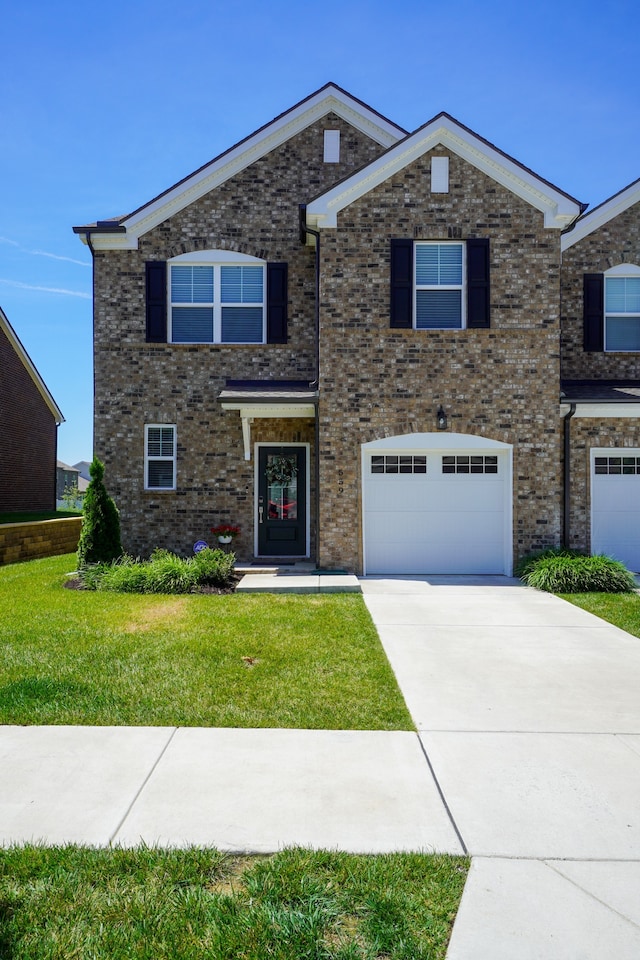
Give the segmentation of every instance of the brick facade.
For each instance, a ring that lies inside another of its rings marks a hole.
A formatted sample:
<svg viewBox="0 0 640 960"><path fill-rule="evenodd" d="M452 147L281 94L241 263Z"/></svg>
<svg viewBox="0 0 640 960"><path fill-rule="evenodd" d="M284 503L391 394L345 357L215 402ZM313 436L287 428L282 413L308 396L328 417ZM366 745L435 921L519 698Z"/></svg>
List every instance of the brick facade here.
<svg viewBox="0 0 640 960"><path fill-rule="evenodd" d="M635 205L585 237L563 252L562 289L562 376L567 379L634 379L640 377L640 367L637 354L612 353L585 351L583 347L583 274L588 273L600 273L622 263L640 264L640 209Z"/></svg>
<svg viewBox="0 0 640 960"><path fill-rule="evenodd" d="M497 177L497 167L513 162L494 151L485 167L440 141L371 185L366 176L389 161L379 141L332 113L310 124L209 191L140 233L136 250L106 240L95 249L95 453L105 462L107 487L120 508L125 549L144 556L160 545L186 555L196 539L210 539L210 527L223 521L241 526L234 548L241 561L255 555L255 457L245 461L241 418L236 410L223 410L218 398L228 381L318 381L318 436L313 418L257 417L251 425L251 443L309 445L311 556L326 568L363 570L361 444L386 437L435 431L436 409L442 404L448 417L448 433L509 445L513 454L512 559L561 541L563 532L563 408L560 403L560 379L637 378L636 357L585 354L582 344L582 274L627 260L640 261L638 216L629 212L561 254L562 215L555 219L537 198L561 203L563 217L578 217L579 205L522 167ZM288 340L286 344L174 344L145 342L145 263L203 250L226 250L288 264ZM434 241L489 239L491 324L487 329L423 330L390 328L390 241L401 239ZM596 421L578 417L572 423L572 544L589 545L588 446L639 445L638 420ZM144 424L177 425L177 491L144 491ZM360 178L363 182L339 209L336 225L324 224L319 234L319 337L316 341L316 251L300 238L299 206ZM431 192L432 157L449 158L449 192ZM341 130L341 163L323 162L323 134L326 129ZM472 146L477 155L493 147L477 139Z"/></svg>
<svg viewBox="0 0 640 960"><path fill-rule="evenodd" d="M360 525L360 444L389 435L435 430L435 412L441 403L448 415L451 432L481 436L513 445L517 494L514 500L514 548L517 555L559 541L561 520L558 395L559 365L559 324L558 297L560 258L559 231L544 228L542 214L455 155L450 156L450 193L431 195L429 154L349 207L339 218L338 229L322 233L320 416L321 446L321 563L362 569ZM394 330L389 327L389 250L392 236L446 241L452 234L461 239L489 236L491 264L491 328L486 330ZM336 463L344 470L344 484L337 486Z"/></svg>
<svg viewBox="0 0 640 960"><path fill-rule="evenodd" d="M315 261L313 249L300 243L298 205L378 155L383 148L340 118L330 114L142 237L137 251L95 252L95 453L106 464L105 481L120 510L124 548L135 554L147 554L158 545L186 554L197 539L208 538L211 526L224 521L242 526L233 550L244 560L253 556L254 462L245 462L239 414L221 411L217 398L227 379L313 380L315 373ZM145 260L164 259L201 249L227 249L289 264L289 333L287 345L165 345L145 343ZM144 423L177 424L179 490L172 494L143 491ZM251 441L286 443L298 440L313 444L313 420L256 421ZM341 130L341 163L323 163L323 131L328 128Z"/></svg>
<svg viewBox="0 0 640 960"><path fill-rule="evenodd" d="M2 419L0 434L0 512L56 510L56 461L57 427L55 418L6 332L0 324L0 412Z"/></svg>

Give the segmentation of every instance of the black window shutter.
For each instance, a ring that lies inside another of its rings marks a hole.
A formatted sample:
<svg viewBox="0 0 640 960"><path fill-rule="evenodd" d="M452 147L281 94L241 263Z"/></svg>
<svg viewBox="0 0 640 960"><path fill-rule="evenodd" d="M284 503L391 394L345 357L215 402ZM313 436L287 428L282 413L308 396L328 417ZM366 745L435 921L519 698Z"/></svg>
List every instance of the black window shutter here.
<svg viewBox="0 0 640 960"><path fill-rule="evenodd" d="M584 351L604 351L604 274L598 274L585 274L583 280L584 304Z"/></svg>
<svg viewBox="0 0 640 960"><path fill-rule="evenodd" d="M167 304L166 261L149 261L145 263L146 269L146 342L162 343L167 341Z"/></svg>
<svg viewBox="0 0 640 960"><path fill-rule="evenodd" d="M390 327L395 328L412 328L413 296L413 241L406 239L391 239L390 258L391 277L390 282Z"/></svg>
<svg viewBox="0 0 640 960"><path fill-rule="evenodd" d="M467 327L472 328L490 328L490 251L488 238L477 238L466 240L467 266Z"/></svg>
<svg viewBox="0 0 640 960"><path fill-rule="evenodd" d="M288 318L287 314L288 300L288 264L284 262L268 262L267 267L267 343L287 343L287 328Z"/></svg>

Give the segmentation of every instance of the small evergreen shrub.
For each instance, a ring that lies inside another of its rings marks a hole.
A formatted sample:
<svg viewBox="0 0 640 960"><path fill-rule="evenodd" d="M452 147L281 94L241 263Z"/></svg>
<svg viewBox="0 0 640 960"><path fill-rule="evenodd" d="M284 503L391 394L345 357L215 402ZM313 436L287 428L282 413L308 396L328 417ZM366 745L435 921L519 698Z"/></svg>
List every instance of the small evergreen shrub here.
<svg viewBox="0 0 640 960"><path fill-rule="evenodd" d="M77 554L78 566L80 570L86 565L113 561L122 555L122 551L119 513L114 501L108 494L104 482L104 464L95 456L89 470L91 479L84 498L82 527Z"/></svg>
<svg viewBox="0 0 640 960"><path fill-rule="evenodd" d="M604 555L589 556L576 551L559 548L550 548L525 559L519 566L518 574L526 585L548 592L557 593L575 593L592 592L615 593L631 592L637 587L634 575L620 562Z"/></svg>
<svg viewBox="0 0 640 960"><path fill-rule="evenodd" d="M133 593L143 593L182 594L196 592L199 587L212 586L227 589L233 581L235 555L221 550L206 549L188 560L166 550L157 549L149 561L143 561L125 555L110 564L100 564L80 569L80 576L86 589Z"/></svg>

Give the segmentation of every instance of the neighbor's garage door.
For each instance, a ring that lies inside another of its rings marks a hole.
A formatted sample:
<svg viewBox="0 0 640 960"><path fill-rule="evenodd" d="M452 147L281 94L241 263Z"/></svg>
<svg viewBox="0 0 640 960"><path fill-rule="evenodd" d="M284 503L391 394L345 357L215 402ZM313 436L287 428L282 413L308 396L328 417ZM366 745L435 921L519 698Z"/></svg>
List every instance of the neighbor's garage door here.
<svg viewBox="0 0 640 960"><path fill-rule="evenodd" d="M507 459L504 454L415 453L408 454L367 454L364 463L364 545L366 574L505 574L505 510Z"/></svg>
<svg viewBox="0 0 640 960"><path fill-rule="evenodd" d="M640 449L599 451L593 456L591 493L592 501L592 524L591 547L592 553L604 553L622 561L627 567L635 572L640 571Z"/></svg>

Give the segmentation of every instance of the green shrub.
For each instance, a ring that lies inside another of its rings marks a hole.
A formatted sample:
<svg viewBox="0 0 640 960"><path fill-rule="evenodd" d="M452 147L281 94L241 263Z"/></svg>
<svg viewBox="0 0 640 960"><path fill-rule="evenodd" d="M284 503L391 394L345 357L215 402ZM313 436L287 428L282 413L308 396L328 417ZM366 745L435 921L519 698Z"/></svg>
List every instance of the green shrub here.
<svg viewBox="0 0 640 960"><path fill-rule="evenodd" d="M98 564L81 568L80 575L86 589L133 593L146 593L181 594L193 592L202 586L228 587L232 581L236 555L220 550L205 550L189 559L182 558L166 550L157 549L149 561L143 561L125 555L110 564Z"/></svg>
<svg viewBox="0 0 640 960"><path fill-rule="evenodd" d="M82 568L86 565L113 561L122 555L119 513L113 499L108 495L104 482L104 466L98 458L94 457L90 470L91 479L84 498L82 530L78 546L77 557L78 567Z"/></svg>
<svg viewBox="0 0 640 960"><path fill-rule="evenodd" d="M235 555L230 552L226 552L220 549L211 549L207 548L196 554L191 561L198 573L198 585L216 586L221 587L228 585L234 573L235 561Z"/></svg>
<svg viewBox="0 0 640 960"><path fill-rule="evenodd" d="M630 592L636 588L635 577L622 563L604 555L587 556L579 552L558 548L551 548L526 559L519 566L518 571L521 578L527 585L547 592L558 593L581 593L592 592L615 593Z"/></svg>

